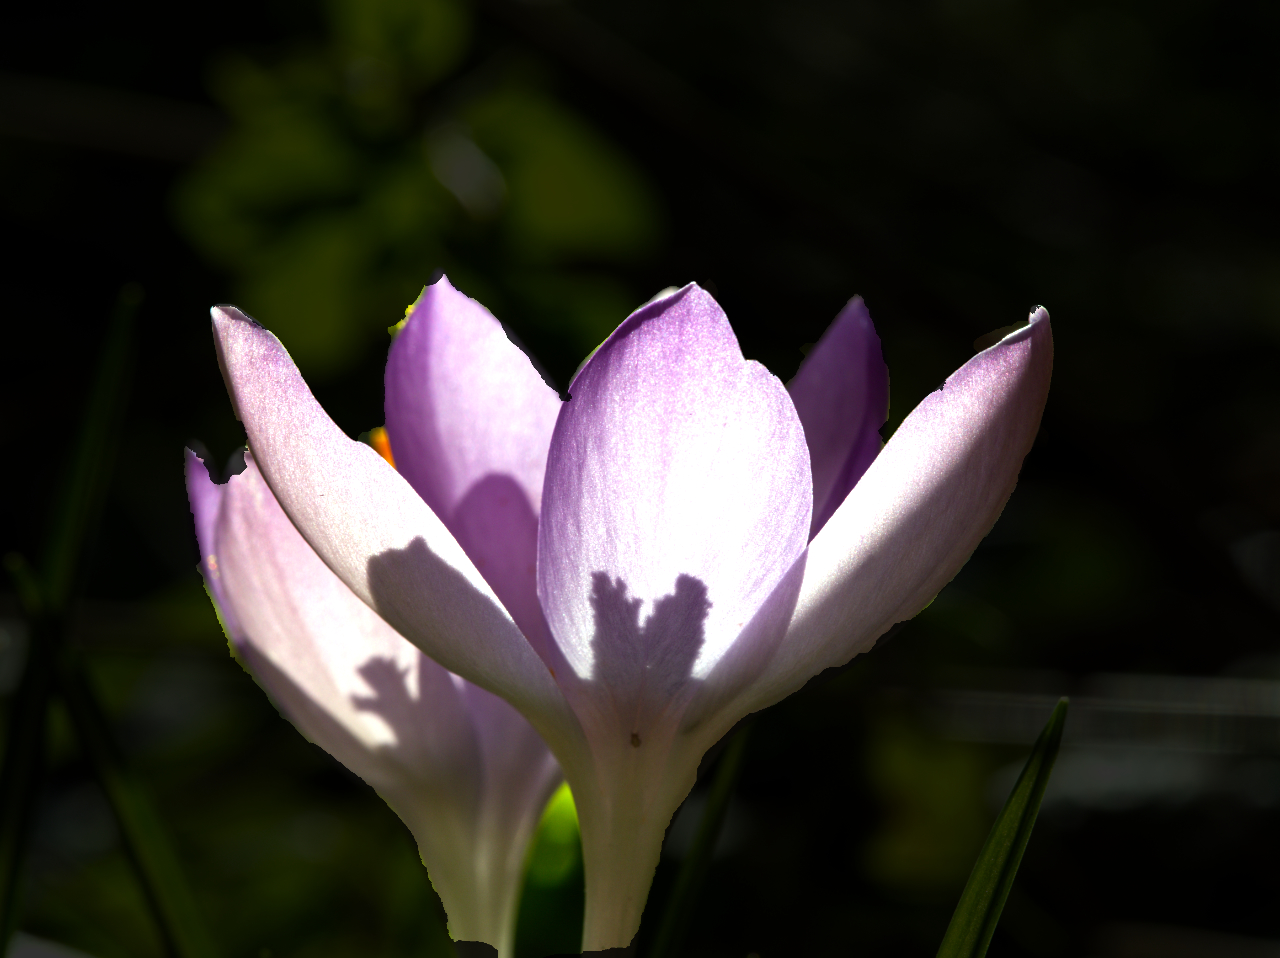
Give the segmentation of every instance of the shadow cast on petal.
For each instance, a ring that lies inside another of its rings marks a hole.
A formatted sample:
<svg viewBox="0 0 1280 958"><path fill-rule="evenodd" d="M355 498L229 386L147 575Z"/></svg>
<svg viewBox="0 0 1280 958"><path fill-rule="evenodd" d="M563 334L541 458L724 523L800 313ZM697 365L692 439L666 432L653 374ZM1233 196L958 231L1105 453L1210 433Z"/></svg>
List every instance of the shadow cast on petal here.
<svg viewBox="0 0 1280 958"><path fill-rule="evenodd" d="M688 734L705 721L720 726L711 741L717 740L745 715L772 704L777 699L763 694L752 686L768 668L780 651L781 644L796 608L804 578L808 555L806 551L794 563L722 656L715 663L696 689L695 697L682 717L682 731Z"/></svg>
<svg viewBox="0 0 1280 958"><path fill-rule="evenodd" d="M357 671L374 693L372 697L353 695L351 700L356 709L377 715L392 730L395 741L372 750L378 754L395 759L406 774L432 793L456 793L465 784L478 800L482 785L480 773L480 744L461 692L453 676L422 654L417 653L417 695L411 693L407 670L389 658L373 657L362 664Z"/></svg>
<svg viewBox="0 0 1280 958"><path fill-rule="evenodd" d="M536 589L538 518L523 488L509 475L492 473L475 482L453 510L449 523L451 532L539 654L547 661L546 649L549 634Z"/></svg>
<svg viewBox="0 0 1280 958"><path fill-rule="evenodd" d="M674 592L657 599L642 626L638 618L643 599L630 597L626 582L599 571L592 574L591 602L594 618L592 683L603 687L613 705L619 722L630 725L631 745L641 747L648 727L658 718L677 709L689 696L694 664L705 641L704 626L711 606L706 585L697 578L683 573L676 578Z"/></svg>
<svg viewBox="0 0 1280 958"><path fill-rule="evenodd" d="M240 650L248 664L250 675L264 692L283 718L293 724L304 737L349 767L346 758L355 753L366 751L366 747L326 710L317 703L289 674L278 667L251 645L245 645Z"/></svg>
<svg viewBox="0 0 1280 958"><path fill-rule="evenodd" d="M467 676L511 676L512 669L510 640L518 631L501 602L493 599L453 566L432 552L421 535L401 549L389 549L368 559L367 574L374 609L394 628L416 645L424 627L438 629L436 637L454 656L451 670ZM493 635L494 641L467 641ZM466 634L460 634L450 628L461 625ZM432 658L444 659L436 650Z"/></svg>

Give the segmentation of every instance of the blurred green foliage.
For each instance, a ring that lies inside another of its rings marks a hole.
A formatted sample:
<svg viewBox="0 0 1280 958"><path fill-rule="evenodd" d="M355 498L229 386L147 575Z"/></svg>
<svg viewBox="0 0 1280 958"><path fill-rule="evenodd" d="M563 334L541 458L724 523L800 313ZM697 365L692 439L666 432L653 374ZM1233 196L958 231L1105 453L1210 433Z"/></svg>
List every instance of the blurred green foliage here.
<svg viewBox="0 0 1280 958"><path fill-rule="evenodd" d="M175 199L178 221L196 246L233 277L235 302L279 335L308 377L328 378L351 368L439 268L527 338L547 337L583 356L649 294L629 289L612 267L641 260L656 247L663 219L655 192L630 159L554 97L528 66L503 58L469 62L470 9L457 0L330 0L326 7L327 43L304 44L273 60L224 55L213 68L213 91L235 124L223 143L181 183Z"/></svg>
<svg viewBox="0 0 1280 958"><path fill-rule="evenodd" d="M900 715L881 715L869 730L866 754L869 784L883 807L883 818L863 849L863 865L871 879L900 893L923 897L948 896L967 878L990 825L990 813L986 805L985 788L992 769L989 751L964 744L941 741Z"/></svg>
<svg viewBox="0 0 1280 958"><path fill-rule="evenodd" d="M582 851L576 809L568 784L563 784L549 801L530 849L517 926L516 958L539 958L551 954L570 954L580 950L584 899Z"/></svg>

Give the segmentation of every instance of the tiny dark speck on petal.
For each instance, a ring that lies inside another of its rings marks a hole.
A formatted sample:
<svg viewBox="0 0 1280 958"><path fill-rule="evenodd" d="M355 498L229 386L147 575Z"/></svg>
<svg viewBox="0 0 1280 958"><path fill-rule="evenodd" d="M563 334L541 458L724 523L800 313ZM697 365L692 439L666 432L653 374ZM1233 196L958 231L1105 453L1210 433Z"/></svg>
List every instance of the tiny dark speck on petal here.
<svg viewBox="0 0 1280 958"><path fill-rule="evenodd" d="M630 742L632 746L637 748L641 746L641 738L637 732L633 732L630 737Z"/></svg>

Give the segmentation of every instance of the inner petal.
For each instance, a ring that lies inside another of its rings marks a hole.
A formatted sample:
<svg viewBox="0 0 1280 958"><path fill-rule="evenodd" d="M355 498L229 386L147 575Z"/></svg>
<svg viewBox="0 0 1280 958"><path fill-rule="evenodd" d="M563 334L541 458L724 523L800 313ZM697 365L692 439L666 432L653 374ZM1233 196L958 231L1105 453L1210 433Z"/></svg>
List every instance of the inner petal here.
<svg viewBox="0 0 1280 958"><path fill-rule="evenodd" d="M653 695L662 697L689 680L704 677L735 641L753 614L805 548L812 510L812 480L804 434L794 406L781 383L759 364L744 360L726 317L712 298L694 285L641 309L620 326L577 375L552 437L539 529L538 591L556 642L579 678L603 685L623 714Z"/></svg>
<svg viewBox="0 0 1280 958"><path fill-rule="evenodd" d="M537 523L547 451L561 401L488 310L459 291L444 276L423 291L392 346L386 370L386 425L397 468L443 521L530 641L538 648L543 647L545 627L537 601L535 578Z"/></svg>

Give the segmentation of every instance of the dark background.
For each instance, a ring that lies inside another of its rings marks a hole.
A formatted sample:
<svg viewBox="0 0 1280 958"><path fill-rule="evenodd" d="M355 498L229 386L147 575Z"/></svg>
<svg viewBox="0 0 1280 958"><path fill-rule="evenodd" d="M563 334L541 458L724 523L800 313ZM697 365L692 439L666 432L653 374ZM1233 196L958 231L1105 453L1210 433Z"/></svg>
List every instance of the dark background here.
<svg viewBox="0 0 1280 958"><path fill-rule="evenodd" d="M610 327L660 288L696 280L718 296L749 355L785 379L851 294L866 297L893 377L890 430L973 351L973 340L1045 304L1055 320L1055 378L1040 437L1003 519L953 585L890 641L762 715L686 955L930 955L1031 734L998 718L977 732L957 693L990 692L999 709L1069 691L1146 720L1133 734L1097 728L1069 745L991 954L1045 956L1245 955L1258 939L1279 939L1280 677L1280 244L1277 240L1277 7L1264 3L941 0L937 2L578 2L95 4L49 0L0 12L0 269L4 316L0 402L6 453L0 550L36 557L113 303L126 282L145 289L129 411L101 531L89 555L76 627L125 748L154 795L225 956L438 955L442 918L407 832L370 790L295 732L230 657L200 582L180 463L183 445L198 439L222 462L242 443L212 354L207 307L234 300L282 336L337 422L353 436L380 424L385 331L438 268L493 309L561 385ZM55 711L26 895L26 929L105 957L162 953L106 804L61 713ZM576 870L571 856L530 886L521 927L521 958L573 948ZM0 593L4 674L13 688L24 631L13 594ZM1155 677L1145 693L1116 692L1116 675ZM679 855L662 865L650 903L662 901ZM1212 733L1167 724L1186 710Z"/></svg>

